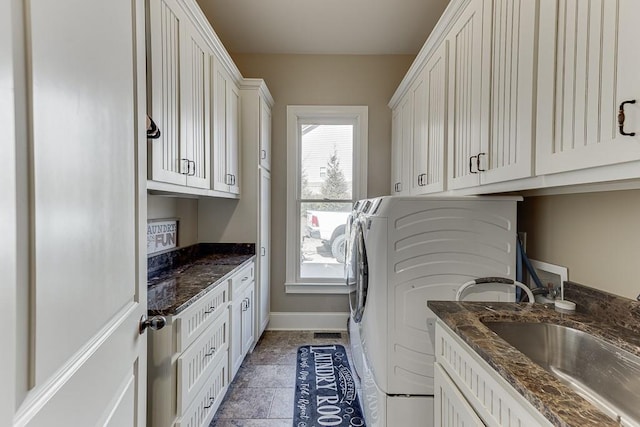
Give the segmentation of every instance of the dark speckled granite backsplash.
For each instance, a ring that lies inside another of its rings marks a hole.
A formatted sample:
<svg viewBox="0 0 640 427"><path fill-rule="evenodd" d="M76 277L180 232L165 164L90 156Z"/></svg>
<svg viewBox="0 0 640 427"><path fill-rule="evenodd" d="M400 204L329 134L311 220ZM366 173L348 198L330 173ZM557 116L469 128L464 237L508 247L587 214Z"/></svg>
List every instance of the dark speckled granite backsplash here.
<svg viewBox="0 0 640 427"><path fill-rule="evenodd" d="M598 318L609 323L632 331L636 333L640 333L640 302L595 289L573 282L568 281L564 283L564 295L565 299L575 302L577 312L584 313Z"/></svg>
<svg viewBox="0 0 640 427"><path fill-rule="evenodd" d="M149 279L167 270L172 269L185 264L197 258L217 253L228 254L255 255L255 244L251 243L201 243L161 254L148 257L148 279Z"/></svg>

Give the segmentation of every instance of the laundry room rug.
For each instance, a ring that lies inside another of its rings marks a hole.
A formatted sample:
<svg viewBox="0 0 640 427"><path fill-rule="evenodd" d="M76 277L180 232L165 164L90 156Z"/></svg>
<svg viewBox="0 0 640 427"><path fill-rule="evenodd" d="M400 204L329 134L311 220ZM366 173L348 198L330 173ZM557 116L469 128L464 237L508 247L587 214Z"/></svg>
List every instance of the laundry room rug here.
<svg viewBox="0 0 640 427"><path fill-rule="evenodd" d="M344 346L340 345L306 345L298 348L297 356L296 381L293 422L293 427L322 427L326 426L357 427L365 426L364 419L358 400L355 384Z"/></svg>

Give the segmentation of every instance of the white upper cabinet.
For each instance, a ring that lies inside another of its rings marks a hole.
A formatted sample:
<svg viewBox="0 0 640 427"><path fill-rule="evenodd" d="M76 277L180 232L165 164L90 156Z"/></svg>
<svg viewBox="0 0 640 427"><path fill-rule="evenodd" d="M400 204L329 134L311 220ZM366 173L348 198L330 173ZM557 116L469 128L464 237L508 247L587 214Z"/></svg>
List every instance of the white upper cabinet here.
<svg viewBox="0 0 640 427"><path fill-rule="evenodd" d="M538 61L538 111L536 153L536 174L546 174L632 161L640 159L640 89L638 43L640 39L640 3L636 0L558 0L540 3L540 49ZM618 124L619 106L626 101L635 101L635 104L624 104L624 124L621 130ZM622 132L636 134L623 136Z"/></svg>
<svg viewBox="0 0 640 427"><path fill-rule="evenodd" d="M173 0L163 0L149 3L149 27L148 52L150 59L150 65L148 70L150 107L149 112L161 130L161 138L149 141L151 154L150 180L206 189L210 187L210 133L209 108L210 102L209 67L211 51L201 35L183 11L180 5Z"/></svg>
<svg viewBox="0 0 640 427"><path fill-rule="evenodd" d="M411 194L425 194L444 190L445 176L445 148L447 116L447 43L445 40L428 60L421 75L421 82L414 92L413 157L413 163L411 185Z"/></svg>
<svg viewBox="0 0 640 427"><path fill-rule="evenodd" d="M528 177L532 176L532 149L534 114L534 65L536 34L536 1L490 0L472 0L450 31L447 39L450 44L449 67L449 188L455 189Z"/></svg>
<svg viewBox="0 0 640 427"><path fill-rule="evenodd" d="M409 96L413 103L410 116L411 124L410 141L407 141L409 153L408 163L405 167L409 168L408 192L412 194L418 193L421 188L422 179L425 175L427 154L426 155L427 143L426 121L427 101L427 84L424 78L424 73L420 73L410 90Z"/></svg>
<svg viewBox="0 0 640 427"><path fill-rule="evenodd" d="M264 99L261 98L260 103L260 166L264 167L266 170L270 170L271 160L271 108Z"/></svg>
<svg viewBox="0 0 640 427"><path fill-rule="evenodd" d="M150 2L149 7L150 18L149 23L148 53L150 57L150 66L148 71L149 89L151 102L149 112L161 130L161 138L150 141L149 148L152 159L150 171L150 178L157 181L179 184L186 184L185 175L186 167L181 160L182 156L182 123L180 115L181 102L180 97L181 86L180 77L181 28L186 20L179 12L179 8L172 0L167 1Z"/></svg>
<svg viewBox="0 0 640 427"><path fill-rule="evenodd" d="M478 194L576 185L638 178L637 168L640 163L640 57L637 53L637 42L640 38L640 0L452 0L390 102L392 110L392 194L424 194L449 190L463 194ZM445 90L446 96L442 99L438 90ZM444 118L439 112L444 108Z"/></svg>
<svg viewBox="0 0 640 427"><path fill-rule="evenodd" d="M401 106L399 106L393 110L392 115L391 167L391 194L396 195L401 191L403 167L403 155L402 136L403 132L402 121L402 110Z"/></svg>
<svg viewBox="0 0 640 427"><path fill-rule="evenodd" d="M213 186L214 190L235 194L240 194L239 152L240 124L240 96L239 89L229 73L218 59L212 57L213 81Z"/></svg>
<svg viewBox="0 0 640 427"><path fill-rule="evenodd" d="M210 149L211 145L210 130L210 72L209 68L211 54L205 42L194 27L189 26L186 32L186 55L184 55L183 90L185 100L183 110L186 117L185 124L187 169L186 180L188 186L210 189Z"/></svg>
<svg viewBox="0 0 640 427"><path fill-rule="evenodd" d="M404 195L409 194L410 188L409 184L410 180L411 157L411 153L413 137L413 110L414 94L410 90L401 101L393 116L392 165L392 183L391 194L396 195Z"/></svg>
<svg viewBox="0 0 640 427"><path fill-rule="evenodd" d="M489 51L490 26L483 14L490 8L486 0L471 0L453 25L446 39L449 45L448 128L448 188L453 189L479 185L478 164L478 156L486 142L486 135L488 120L488 93L489 75L487 55Z"/></svg>
<svg viewBox="0 0 640 427"><path fill-rule="evenodd" d="M492 0L491 25L491 51L489 68L490 76L488 138L487 143L478 155L480 182L484 184L505 181L532 176L533 145L535 108L534 77L537 29L536 22L536 0Z"/></svg>

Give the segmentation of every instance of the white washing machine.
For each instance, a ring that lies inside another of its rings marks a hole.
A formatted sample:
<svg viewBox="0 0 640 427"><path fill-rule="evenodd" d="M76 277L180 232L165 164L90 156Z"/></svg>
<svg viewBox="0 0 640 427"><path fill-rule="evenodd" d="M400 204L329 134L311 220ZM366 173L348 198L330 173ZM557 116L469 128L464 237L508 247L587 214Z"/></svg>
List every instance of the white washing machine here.
<svg viewBox="0 0 640 427"><path fill-rule="evenodd" d="M373 200L364 199L356 202L353 210L346 222L345 232L347 236L345 252L345 269L346 285L355 287L358 280L356 274L363 272L359 270L360 260L358 254L365 250L362 248L358 248L358 244L363 244L363 238L357 234L362 231L359 231L357 224L362 213L367 211L371 208ZM352 359L354 370L358 377L362 378L363 374L362 346L358 327L354 322L354 312L356 304L355 297L357 292L354 290L349 295L351 314L348 327Z"/></svg>
<svg viewBox="0 0 640 427"><path fill-rule="evenodd" d="M491 276L515 278L516 218L518 197L382 197L371 202L370 209L361 213L352 227L352 257L355 268L350 269L356 292L350 296L352 311L349 327L352 339L357 336L360 343L351 343L355 368L362 380L362 399L367 427L433 426L434 364L434 342L435 316L427 307L427 300L453 300L460 285L474 278ZM464 300L489 301L515 301L513 286L489 285L470 289Z"/></svg>

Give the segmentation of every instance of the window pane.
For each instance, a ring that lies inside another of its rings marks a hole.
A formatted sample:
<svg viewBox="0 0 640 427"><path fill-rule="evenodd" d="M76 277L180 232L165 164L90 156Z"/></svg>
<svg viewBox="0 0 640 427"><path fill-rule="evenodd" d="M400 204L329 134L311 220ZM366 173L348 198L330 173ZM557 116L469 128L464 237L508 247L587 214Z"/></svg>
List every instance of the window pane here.
<svg viewBox="0 0 640 427"><path fill-rule="evenodd" d="M353 176L352 172L353 158L353 125L331 125L301 124L301 130L301 199L352 199L352 190Z"/></svg>
<svg viewBox="0 0 640 427"><path fill-rule="evenodd" d="M300 276L302 278L317 278L344 279L344 265L346 237L344 233L346 220L352 208L352 203L311 202L309 203L301 203L300 209L301 213Z"/></svg>

